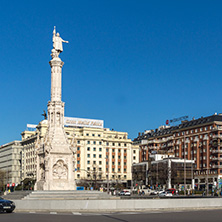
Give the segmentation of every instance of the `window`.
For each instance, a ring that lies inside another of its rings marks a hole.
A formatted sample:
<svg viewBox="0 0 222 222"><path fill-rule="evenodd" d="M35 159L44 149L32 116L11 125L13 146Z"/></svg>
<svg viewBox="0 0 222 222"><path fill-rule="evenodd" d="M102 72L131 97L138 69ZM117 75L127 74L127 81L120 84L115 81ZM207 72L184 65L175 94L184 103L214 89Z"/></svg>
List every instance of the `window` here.
<svg viewBox="0 0 222 222"><path fill-rule="evenodd" d="M93 158L96 158L96 154L93 154Z"/></svg>
<svg viewBox="0 0 222 222"><path fill-rule="evenodd" d="M87 141L87 144L90 144L90 141Z"/></svg>
<svg viewBox="0 0 222 222"><path fill-rule="evenodd" d="M107 152L110 150L107 148L106 151Z"/></svg>
<svg viewBox="0 0 222 222"><path fill-rule="evenodd" d="M95 136L95 134L92 134L92 136Z"/></svg>
<svg viewBox="0 0 222 222"><path fill-rule="evenodd" d="M90 147L87 147L87 151L90 151Z"/></svg>
<svg viewBox="0 0 222 222"><path fill-rule="evenodd" d="M112 168L112 172L116 171L114 170L116 169ZM114 175L113 176L114 178Z"/></svg>
<svg viewBox="0 0 222 222"><path fill-rule="evenodd" d="M100 134L98 134L98 137L100 137Z"/></svg>
<svg viewBox="0 0 222 222"><path fill-rule="evenodd" d="M78 159L77 164L80 164L80 161Z"/></svg>
<svg viewBox="0 0 222 222"><path fill-rule="evenodd" d="M111 144L114 146L115 146L115 143Z"/></svg>
<svg viewBox="0 0 222 222"><path fill-rule="evenodd" d="M118 172L120 172L120 168L118 168Z"/></svg>
<svg viewBox="0 0 222 222"><path fill-rule="evenodd" d="M133 153L136 154L136 150L133 150Z"/></svg>
<svg viewBox="0 0 222 222"><path fill-rule="evenodd" d="M96 141L93 141L94 146L96 143Z"/></svg>
<svg viewBox="0 0 222 222"><path fill-rule="evenodd" d="M118 156L118 160L119 159L122 157Z"/></svg>
<svg viewBox="0 0 222 222"><path fill-rule="evenodd" d="M126 148L126 143L124 145Z"/></svg>
<svg viewBox="0 0 222 222"><path fill-rule="evenodd" d="M102 158L102 155L100 153L99 158Z"/></svg>
<svg viewBox="0 0 222 222"><path fill-rule="evenodd" d="M136 157L134 155L133 160L136 160Z"/></svg>
<svg viewBox="0 0 222 222"><path fill-rule="evenodd" d="M118 145L121 146L120 142Z"/></svg>
<svg viewBox="0 0 222 222"><path fill-rule="evenodd" d="M204 131L203 130L202 126L200 129L200 132Z"/></svg>
<svg viewBox="0 0 222 222"><path fill-rule="evenodd" d="M78 139L77 143L80 144L80 141Z"/></svg>
<svg viewBox="0 0 222 222"><path fill-rule="evenodd" d="M102 161L99 161L99 165L103 164L102 163Z"/></svg>
<svg viewBox="0 0 222 222"><path fill-rule="evenodd" d="M96 151L96 147L95 148L94 146L93 151Z"/></svg>
<svg viewBox="0 0 222 222"><path fill-rule="evenodd" d="M87 164L90 164L90 161L88 159Z"/></svg>
<svg viewBox="0 0 222 222"><path fill-rule="evenodd" d="M99 148L100 153L102 150L102 148Z"/></svg>
<svg viewBox="0 0 222 222"><path fill-rule="evenodd" d="M112 158L114 159L115 157L113 154Z"/></svg>
<svg viewBox="0 0 222 222"><path fill-rule="evenodd" d="M107 141L106 145L109 146L109 143Z"/></svg>
<svg viewBox="0 0 222 222"><path fill-rule="evenodd" d="M87 157L90 157L90 154L87 154Z"/></svg>
<svg viewBox="0 0 222 222"><path fill-rule="evenodd" d="M198 129L195 129L195 133L199 132L198 131Z"/></svg>
<svg viewBox="0 0 222 222"><path fill-rule="evenodd" d="M121 151L119 148L118 150L119 154Z"/></svg>
<svg viewBox="0 0 222 222"><path fill-rule="evenodd" d="M93 161L93 164L96 164L96 161Z"/></svg>
<svg viewBox="0 0 222 222"><path fill-rule="evenodd" d="M77 147L78 152L80 149L80 147Z"/></svg>
<svg viewBox="0 0 222 222"><path fill-rule="evenodd" d="M112 152L115 152L115 149L112 149Z"/></svg>
<svg viewBox="0 0 222 222"><path fill-rule="evenodd" d="M100 140L99 145L102 145L102 142Z"/></svg>
<svg viewBox="0 0 222 222"><path fill-rule="evenodd" d="M124 149L124 153L128 152L126 151L128 150Z"/></svg>
<svg viewBox="0 0 222 222"><path fill-rule="evenodd" d="M87 136L89 136L88 132L86 135Z"/></svg>
<svg viewBox="0 0 222 222"><path fill-rule="evenodd" d="M80 154L77 154L77 157L80 157Z"/></svg>
<svg viewBox="0 0 222 222"><path fill-rule="evenodd" d="M124 172L126 172L126 169L124 169Z"/></svg>

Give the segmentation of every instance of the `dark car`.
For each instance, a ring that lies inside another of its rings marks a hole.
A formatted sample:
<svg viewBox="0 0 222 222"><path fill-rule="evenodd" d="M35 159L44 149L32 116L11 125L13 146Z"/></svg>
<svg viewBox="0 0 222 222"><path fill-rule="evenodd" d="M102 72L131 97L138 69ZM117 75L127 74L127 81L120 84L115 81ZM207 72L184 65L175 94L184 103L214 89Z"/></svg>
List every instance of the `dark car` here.
<svg viewBox="0 0 222 222"><path fill-rule="evenodd" d="M15 209L15 205L13 201L7 200L4 199L0 197L0 211L10 213Z"/></svg>

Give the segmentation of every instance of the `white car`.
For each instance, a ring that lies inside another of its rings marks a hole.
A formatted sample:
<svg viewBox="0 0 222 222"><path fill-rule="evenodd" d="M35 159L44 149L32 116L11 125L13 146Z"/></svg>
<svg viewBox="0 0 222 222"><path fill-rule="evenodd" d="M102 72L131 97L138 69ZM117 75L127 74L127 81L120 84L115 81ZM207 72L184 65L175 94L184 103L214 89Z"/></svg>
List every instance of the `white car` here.
<svg viewBox="0 0 222 222"><path fill-rule="evenodd" d="M125 191L125 196L131 196L131 193L129 191Z"/></svg>
<svg viewBox="0 0 222 222"><path fill-rule="evenodd" d="M170 192L169 192L163 191L165 192L159 193L159 197L172 197L174 195Z"/></svg>

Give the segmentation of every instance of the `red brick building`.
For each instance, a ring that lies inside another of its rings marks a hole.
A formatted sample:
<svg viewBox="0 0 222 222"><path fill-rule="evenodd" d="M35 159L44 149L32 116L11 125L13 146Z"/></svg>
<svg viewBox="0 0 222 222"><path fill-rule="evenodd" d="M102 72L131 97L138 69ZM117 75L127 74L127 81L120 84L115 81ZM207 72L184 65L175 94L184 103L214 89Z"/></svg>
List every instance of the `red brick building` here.
<svg viewBox="0 0 222 222"><path fill-rule="evenodd" d="M208 183L209 190L214 186L220 187L219 186L220 179L222 182L222 114L199 118L195 120L181 122L178 126L162 126L155 130L148 130L141 134L134 140L134 144L138 144L140 148L140 152L139 162L148 161L150 154L164 151L169 154L173 154L175 157L188 160L195 160L195 163L193 171L193 176L195 180L195 184L198 189L206 188Z"/></svg>

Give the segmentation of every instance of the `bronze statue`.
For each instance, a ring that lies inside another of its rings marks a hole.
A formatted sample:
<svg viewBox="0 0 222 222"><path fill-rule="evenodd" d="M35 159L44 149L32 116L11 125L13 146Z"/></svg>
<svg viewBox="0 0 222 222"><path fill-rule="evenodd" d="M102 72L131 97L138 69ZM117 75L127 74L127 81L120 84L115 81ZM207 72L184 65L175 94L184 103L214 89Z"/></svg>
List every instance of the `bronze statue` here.
<svg viewBox="0 0 222 222"><path fill-rule="evenodd" d="M44 120L48 119L47 118L47 115L45 110L43 110L43 112L42 116L44 116Z"/></svg>

